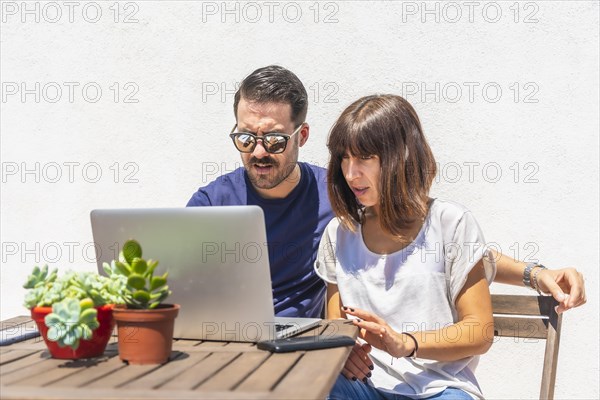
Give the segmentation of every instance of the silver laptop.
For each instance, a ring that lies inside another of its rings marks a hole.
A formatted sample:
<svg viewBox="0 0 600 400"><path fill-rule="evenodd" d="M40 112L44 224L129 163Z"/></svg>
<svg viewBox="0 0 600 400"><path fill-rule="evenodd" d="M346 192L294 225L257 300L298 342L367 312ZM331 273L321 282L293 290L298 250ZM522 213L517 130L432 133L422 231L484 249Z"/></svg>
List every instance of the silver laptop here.
<svg viewBox="0 0 600 400"><path fill-rule="evenodd" d="M322 320L311 318L283 318L274 316L273 303L264 216L261 208L254 206L217 206L211 207L133 209L101 209L90 212L98 269L103 274L102 263L115 259L124 242L133 238L141 244L144 258L159 260L158 272L169 270L168 284L173 293L165 302L181 304L181 308L175 323L174 337L179 338L249 342L287 337L316 326Z"/></svg>

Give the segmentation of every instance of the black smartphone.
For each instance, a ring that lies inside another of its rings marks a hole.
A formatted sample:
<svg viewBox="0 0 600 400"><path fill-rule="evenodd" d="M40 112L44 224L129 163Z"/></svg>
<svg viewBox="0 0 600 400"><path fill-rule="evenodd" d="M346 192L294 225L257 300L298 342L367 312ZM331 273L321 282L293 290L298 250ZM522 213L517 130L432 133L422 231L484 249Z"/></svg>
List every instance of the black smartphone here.
<svg viewBox="0 0 600 400"><path fill-rule="evenodd" d="M257 349L266 350L277 353L284 352L289 352L303 350L311 350L338 347L347 346L354 346L355 340L351 337L343 335L334 335L328 336L321 335L317 336L309 336L295 337L263 341L257 343Z"/></svg>

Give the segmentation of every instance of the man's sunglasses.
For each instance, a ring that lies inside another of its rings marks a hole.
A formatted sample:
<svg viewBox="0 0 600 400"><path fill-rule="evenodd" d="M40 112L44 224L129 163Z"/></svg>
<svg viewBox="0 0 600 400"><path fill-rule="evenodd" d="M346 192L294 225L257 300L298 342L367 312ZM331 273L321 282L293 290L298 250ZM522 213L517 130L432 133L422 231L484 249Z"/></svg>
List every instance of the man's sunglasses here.
<svg viewBox="0 0 600 400"><path fill-rule="evenodd" d="M268 133L261 136L257 136L254 134L247 132L234 132L237 127L237 123L233 128L229 136L230 136L237 150L244 153L252 153L260 139L262 141L262 145L267 152L273 154L283 153L285 150L289 139L301 130L304 123L301 123L290 135L282 133Z"/></svg>

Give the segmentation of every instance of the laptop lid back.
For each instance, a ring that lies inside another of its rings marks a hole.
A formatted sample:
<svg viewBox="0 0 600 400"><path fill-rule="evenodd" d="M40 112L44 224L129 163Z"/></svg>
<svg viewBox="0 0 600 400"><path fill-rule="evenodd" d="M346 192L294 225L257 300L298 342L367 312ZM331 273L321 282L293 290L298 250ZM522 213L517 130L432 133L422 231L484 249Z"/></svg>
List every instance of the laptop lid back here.
<svg viewBox="0 0 600 400"><path fill-rule="evenodd" d="M256 206L217 206L211 207L137 209L101 209L90 212L99 272L103 273L102 264L116 258L124 242L133 238L141 244L144 258L159 260L158 273L169 271L168 284L173 293L165 302L181 304L181 309L175 323L174 337L209 340L255 341L274 338L274 314L264 217L262 210Z"/></svg>

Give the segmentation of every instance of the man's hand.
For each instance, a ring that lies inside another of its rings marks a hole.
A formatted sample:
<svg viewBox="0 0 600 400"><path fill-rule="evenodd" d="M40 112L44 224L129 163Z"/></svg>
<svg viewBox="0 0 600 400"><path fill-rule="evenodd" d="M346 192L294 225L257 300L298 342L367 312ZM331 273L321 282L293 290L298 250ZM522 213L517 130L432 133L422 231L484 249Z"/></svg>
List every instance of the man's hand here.
<svg viewBox="0 0 600 400"><path fill-rule="evenodd" d="M374 367L372 362L368 354L371 350L371 346L367 343L363 344L356 342L350 354L342 371L342 374L348 379L355 380L359 379L364 381L371 376L371 371Z"/></svg>
<svg viewBox="0 0 600 400"><path fill-rule="evenodd" d="M557 312L560 313L575 307L581 306L586 303L585 289L583 275L574 268L564 268L555 270L547 269L540 271L537 278L540 290L545 293L550 293L560 303L557 307Z"/></svg>

